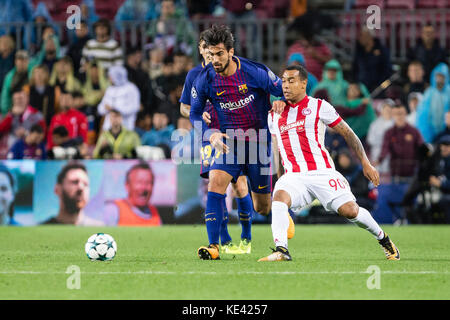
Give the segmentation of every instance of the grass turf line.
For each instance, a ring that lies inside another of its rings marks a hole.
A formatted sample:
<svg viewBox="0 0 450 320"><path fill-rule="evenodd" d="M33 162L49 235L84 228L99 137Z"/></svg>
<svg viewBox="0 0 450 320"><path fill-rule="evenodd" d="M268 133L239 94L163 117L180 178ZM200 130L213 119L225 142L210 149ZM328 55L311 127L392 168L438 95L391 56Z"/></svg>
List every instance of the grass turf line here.
<svg viewBox="0 0 450 320"><path fill-rule="evenodd" d="M383 227L401 251L401 261L387 261L381 248L375 239L365 231L352 225L296 225L296 236L288 243L293 258L293 262L269 263L257 263L258 259L270 253L273 246L270 225L253 226L252 254L233 256L221 254L221 261L200 261L196 255L197 248L208 241L204 225L164 226L160 228L83 228L70 226L10 227L0 227L0 299L450 299L450 226L408 226L397 228L390 226ZM93 262L88 260L84 252L84 244L90 235L97 232L111 233L118 245L118 253L112 262ZM66 282L70 274L65 273L70 264L81 268L81 290L67 290ZM370 265L377 265L381 271L381 289L368 290L366 284L369 275L366 271ZM238 243L240 232L239 225L232 225L229 229L234 240Z"/></svg>

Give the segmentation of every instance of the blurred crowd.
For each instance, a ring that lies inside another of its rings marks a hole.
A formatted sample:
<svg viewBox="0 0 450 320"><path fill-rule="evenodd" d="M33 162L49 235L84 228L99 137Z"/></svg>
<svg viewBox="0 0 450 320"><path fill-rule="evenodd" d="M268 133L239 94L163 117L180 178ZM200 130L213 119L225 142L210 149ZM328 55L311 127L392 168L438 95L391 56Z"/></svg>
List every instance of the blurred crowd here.
<svg viewBox="0 0 450 320"><path fill-rule="evenodd" d="M175 142L170 139L175 129L182 129L182 134L193 134L191 123L179 113L179 100L187 72L193 67L197 48L197 35L193 26L194 19L221 17L229 19L286 18L286 22L295 25L296 17L309 16L305 0L263 1L228 0L224 1L154 0L148 1L130 0L122 1L112 20L95 14L94 1L82 0L82 19L78 28L68 35L73 39L64 46L44 1L33 6L30 0L0 1L1 21L35 22L31 34L23 33L22 39L31 38L23 50L16 50L17 31L0 29L0 48L0 159L123 159L127 158L160 159L173 157ZM389 205L409 208L397 218L400 224L405 220L423 222L426 218L415 208L417 195L422 196L422 212L438 207L448 211L450 191L449 153L450 137L450 82L448 49L440 46L433 24L425 24L421 30L419 42L408 50L407 61L396 70L390 60L389 49L378 40L372 30L362 28L359 32L352 64L347 70L333 56L332 50L315 36L316 32L306 28L296 36L286 55L286 65L303 64L309 72L307 94L328 100L345 119L361 140L385 180L403 186L404 199ZM329 130L325 142L338 168L348 179L365 207L374 208L377 196L375 188L367 183L353 155L340 137ZM120 21L151 21L145 33L148 43L144 48L127 45L125 52L114 36L113 29L120 30ZM434 202L436 191L440 199Z"/></svg>

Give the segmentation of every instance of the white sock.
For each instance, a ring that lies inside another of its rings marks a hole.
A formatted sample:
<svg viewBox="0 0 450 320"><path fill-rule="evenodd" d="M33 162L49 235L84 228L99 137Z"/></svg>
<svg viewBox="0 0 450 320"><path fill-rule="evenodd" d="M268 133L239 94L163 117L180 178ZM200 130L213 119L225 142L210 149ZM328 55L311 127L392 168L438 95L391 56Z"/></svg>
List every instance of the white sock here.
<svg viewBox="0 0 450 320"><path fill-rule="evenodd" d="M384 232L383 231L375 220L374 220L369 211L364 208L360 207L359 206L359 211L357 217L353 219L347 219L350 221L354 223L360 227L370 232L377 240L381 240L384 236Z"/></svg>
<svg viewBox="0 0 450 320"><path fill-rule="evenodd" d="M278 201L273 201L272 204L272 224L271 224L273 236L274 241L276 246L281 246L287 249L288 248L287 231L289 226L288 207L285 203Z"/></svg>

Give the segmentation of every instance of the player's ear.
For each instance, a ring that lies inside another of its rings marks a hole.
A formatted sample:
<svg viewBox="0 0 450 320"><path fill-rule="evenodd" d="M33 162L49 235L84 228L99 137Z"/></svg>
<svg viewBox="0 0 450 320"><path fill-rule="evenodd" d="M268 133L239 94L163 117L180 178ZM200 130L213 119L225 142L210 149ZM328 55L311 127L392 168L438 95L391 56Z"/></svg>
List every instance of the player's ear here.
<svg viewBox="0 0 450 320"><path fill-rule="evenodd" d="M234 54L234 48L232 48L229 50L229 53L232 57Z"/></svg>
<svg viewBox="0 0 450 320"><path fill-rule="evenodd" d="M61 191L62 188L60 184L58 183L57 183L54 188L54 192L58 197L61 196L62 192Z"/></svg>

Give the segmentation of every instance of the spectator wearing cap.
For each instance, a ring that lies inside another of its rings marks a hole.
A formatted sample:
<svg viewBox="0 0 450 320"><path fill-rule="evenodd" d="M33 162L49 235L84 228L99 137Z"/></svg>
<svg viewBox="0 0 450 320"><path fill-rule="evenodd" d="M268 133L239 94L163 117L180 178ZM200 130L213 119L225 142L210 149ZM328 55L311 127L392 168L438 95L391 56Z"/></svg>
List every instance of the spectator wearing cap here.
<svg viewBox="0 0 450 320"><path fill-rule="evenodd" d="M111 125L110 129L102 132L98 140L92 156L97 159L99 158L104 159L125 159L136 158L136 148L142 144L137 133L126 129L122 124L122 116L120 112L114 109L112 109L109 113Z"/></svg>
<svg viewBox="0 0 450 320"><path fill-rule="evenodd" d="M156 98L153 91L150 78L147 72L142 69L142 50L136 47L133 47L128 51L126 56L125 67L128 73L128 77L129 81L135 84L138 88L141 94L141 98L140 100L144 111L151 113L155 110L156 102Z"/></svg>
<svg viewBox="0 0 450 320"><path fill-rule="evenodd" d="M103 18L94 23L95 39L88 40L82 51L82 63L89 61L96 60L99 65L105 69L107 69L114 65L123 65L123 52L118 42L111 37L111 26L109 20Z"/></svg>
<svg viewBox="0 0 450 320"><path fill-rule="evenodd" d="M289 56L287 64L290 65L296 65L294 64L300 65L306 68L304 56L302 54L298 53L294 53ZM311 95L312 92L316 86L317 86L318 82L317 78L311 73L308 71L307 85L306 90L307 95Z"/></svg>
<svg viewBox="0 0 450 320"><path fill-rule="evenodd" d="M14 41L11 36L7 35L2 35L4 36L0 36L0 89L2 88L4 79L6 75L14 66L14 50L15 46Z"/></svg>
<svg viewBox="0 0 450 320"><path fill-rule="evenodd" d="M430 186L437 188L441 191L442 195L440 201L440 205L441 209L445 214L445 223L450 224L450 135L444 135L439 139L440 158L438 171L436 176L432 175L429 179Z"/></svg>
<svg viewBox="0 0 450 320"><path fill-rule="evenodd" d="M446 62L448 56L446 50L440 46L439 41L436 37L436 32L434 28L431 24L426 24L422 29L420 38L418 42L415 47L410 49L407 54L407 57L409 61L417 60L421 62L424 67L425 75L425 79L429 78L433 69L441 62Z"/></svg>
<svg viewBox="0 0 450 320"><path fill-rule="evenodd" d="M430 77L430 87L426 89L424 96L420 104L418 105L417 110L416 126L423 136L426 142L432 143L438 133L445 129L444 114L448 111L450 111L450 85L449 81L450 77L448 66L444 63L439 63L433 70Z"/></svg>
<svg viewBox="0 0 450 320"><path fill-rule="evenodd" d="M46 153L44 139L44 130L40 124L34 124L30 129L26 131L25 136L14 143L10 150L8 154L8 159L20 160L25 159L42 160L46 160Z"/></svg>
<svg viewBox="0 0 450 320"><path fill-rule="evenodd" d="M174 126L170 123L169 116L165 110L160 108L153 114L152 123L152 129L144 134L141 139L142 144L145 145L161 147L165 152L166 158L170 158L170 151L173 145L171 138L174 130Z"/></svg>
<svg viewBox="0 0 450 320"><path fill-rule="evenodd" d="M377 87L384 81L390 77L392 73L392 67L389 54L389 50L377 39L374 36L373 31L363 27L360 31L356 46L352 69L355 80L362 83L367 87L369 91L373 91Z"/></svg>
<svg viewBox="0 0 450 320"><path fill-rule="evenodd" d="M127 70L122 66L112 66L108 72L109 79L112 85L108 87L98 107L98 112L100 116L105 116L103 124L103 130L110 130L111 125L108 112L114 109L121 113L123 120L123 126L127 129L133 131L135 126L136 116L140 108L140 92L136 85L128 80Z"/></svg>
<svg viewBox="0 0 450 320"><path fill-rule="evenodd" d="M348 87L348 82L344 80L342 68L340 63L336 59L332 59L326 63L323 70L323 74L322 79L317 85L312 92L312 95L315 95L316 91L322 89L326 89L330 100L328 101L333 105L337 105L341 106L345 105L347 100L346 96Z"/></svg>
<svg viewBox="0 0 450 320"><path fill-rule="evenodd" d="M390 99L385 99L381 106L380 115L370 124L369 129L367 135L366 141L370 149L370 157L371 161L375 161L379 156L381 152L383 143L383 139L386 131L393 126L392 109L395 105L394 101ZM389 172L389 161L386 157L386 159L382 161L378 167L379 174L385 174Z"/></svg>
<svg viewBox="0 0 450 320"><path fill-rule="evenodd" d="M16 52L14 61L15 67L8 72L4 80L2 89L1 94L1 98L0 102L1 106L1 112L4 116L9 112L12 106L12 92L19 91L24 87L28 85L28 79L31 74L32 66L29 62L29 56L26 50L20 50Z"/></svg>

